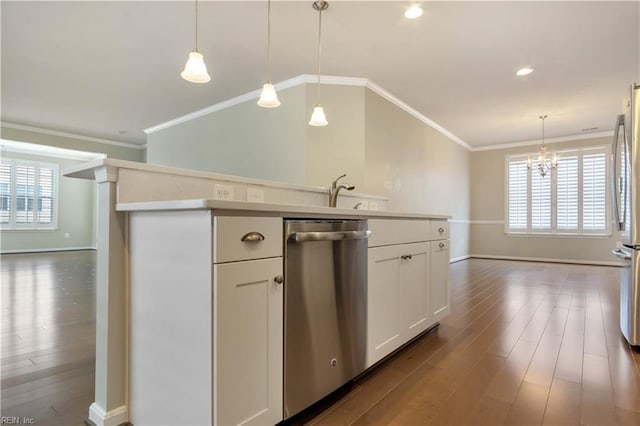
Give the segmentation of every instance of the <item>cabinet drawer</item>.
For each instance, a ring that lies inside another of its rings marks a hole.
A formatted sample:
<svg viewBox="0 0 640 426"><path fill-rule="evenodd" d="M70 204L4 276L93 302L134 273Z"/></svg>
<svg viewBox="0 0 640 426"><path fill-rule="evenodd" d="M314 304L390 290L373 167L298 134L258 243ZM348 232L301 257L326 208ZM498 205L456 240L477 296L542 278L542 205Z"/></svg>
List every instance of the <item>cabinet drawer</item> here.
<svg viewBox="0 0 640 426"><path fill-rule="evenodd" d="M403 220L381 219L368 219L368 226L371 231L371 235L368 241L368 247L374 247L395 244L409 243L414 242L429 241L429 220Z"/></svg>
<svg viewBox="0 0 640 426"><path fill-rule="evenodd" d="M432 240L449 239L449 222L442 220L431 220L431 229L430 234Z"/></svg>
<svg viewBox="0 0 640 426"><path fill-rule="evenodd" d="M282 256L282 218L215 216L214 220L213 245L213 263L219 263Z"/></svg>
<svg viewBox="0 0 640 426"><path fill-rule="evenodd" d="M431 241L431 251L435 253L435 252L439 252L448 251L449 247L449 240L439 240L435 241Z"/></svg>

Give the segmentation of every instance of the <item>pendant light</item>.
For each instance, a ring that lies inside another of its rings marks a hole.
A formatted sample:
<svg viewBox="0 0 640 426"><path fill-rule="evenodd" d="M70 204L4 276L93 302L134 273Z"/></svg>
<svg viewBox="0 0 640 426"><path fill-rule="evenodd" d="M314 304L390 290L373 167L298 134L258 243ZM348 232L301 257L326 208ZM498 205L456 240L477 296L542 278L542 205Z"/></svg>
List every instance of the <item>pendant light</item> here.
<svg viewBox="0 0 640 426"><path fill-rule="evenodd" d="M326 10L329 6L328 2L321 0L313 2L313 8L319 12L318 38L317 57L317 98L317 102L315 106L310 120L308 124L312 126L326 126L328 123L323 109L319 102L320 84L321 43L322 11Z"/></svg>
<svg viewBox="0 0 640 426"><path fill-rule="evenodd" d="M553 154L552 158L547 158L547 149L545 145L545 129L544 125L547 115L542 115L538 117L542 120L542 145L537 159L534 163L531 158L528 159L527 166L529 170L534 166L542 177L546 176L549 171L557 168L558 164L558 158L556 154Z"/></svg>
<svg viewBox="0 0 640 426"><path fill-rule="evenodd" d="M270 78L270 10L270 6L271 0L267 0L267 5L268 6L267 15L267 81L264 85L259 99L257 103L260 106L266 108L274 108L280 106L280 102L277 96L277 94L273 85Z"/></svg>
<svg viewBox="0 0 640 426"><path fill-rule="evenodd" d="M181 74L182 78L190 82L197 83L205 83L211 80L204 62L203 56L198 49L198 0L195 0L195 50L189 53L189 57L184 69Z"/></svg>

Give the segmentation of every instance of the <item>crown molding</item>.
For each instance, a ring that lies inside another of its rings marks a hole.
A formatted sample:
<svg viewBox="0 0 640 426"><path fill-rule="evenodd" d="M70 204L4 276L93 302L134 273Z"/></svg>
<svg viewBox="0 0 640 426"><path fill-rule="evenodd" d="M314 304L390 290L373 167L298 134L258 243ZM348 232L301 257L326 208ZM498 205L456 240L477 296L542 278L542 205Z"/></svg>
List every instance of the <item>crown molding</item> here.
<svg viewBox="0 0 640 426"><path fill-rule="evenodd" d="M0 156L2 152L7 152L31 155L38 155L56 158L62 158L67 159L88 161L98 158L106 158L105 154L88 152L57 147L49 145L28 143L4 139L0 138Z"/></svg>
<svg viewBox="0 0 640 426"><path fill-rule="evenodd" d="M434 129L438 131L471 152L474 149L460 138L422 114L384 89L368 79L366 87L385 99Z"/></svg>
<svg viewBox="0 0 640 426"><path fill-rule="evenodd" d="M103 144L127 148L134 149L146 149L146 144L135 144L116 141L82 135L72 133L41 128L33 126L25 125L2 121L0 122L0 126L6 128L31 132L80 140Z"/></svg>
<svg viewBox="0 0 640 426"><path fill-rule="evenodd" d="M261 89L257 89L252 91L227 100L176 118L149 128L143 130L147 134L151 134L197 118L205 115L231 107L260 97ZM320 84L337 85L364 86L367 80L362 78L357 78L320 75ZM275 90L282 90L309 83L317 83L317 75L304 74L293 78L274 84Z"/></svg>
<svg viewBox="0 0 640 426"><path fill-rule="evenodd" d="M472 151L472 147L455 135L443 127L436 123L367 78L348 77L327 75L320 75L320 84L331 85L339 85L365 87L371 90L388 101L446 136L466 149ZM251 100L259 98L261 90L257 89L247 93L193 112L166 122L157 125L144 130L146 134L151 134L217 111L237 105ZM274 84L275 90L281 90L297 86L303 84L314 84L318 83L318 75L304 74L299 76Z"/></svg>
<svg viewBox="0 0 640 426"><path fill-rule="evenodd" d="M571 135L548 139L545 139L545 144L551 144L563 142L609 137L613 136L614 131L604 131L595 133ZM474 152L481 151L496 150L530 146L542 144L542 140L531 140L530 141L526 141L511 143L490 145L484 146L474 147L470 150Z"/></svg>

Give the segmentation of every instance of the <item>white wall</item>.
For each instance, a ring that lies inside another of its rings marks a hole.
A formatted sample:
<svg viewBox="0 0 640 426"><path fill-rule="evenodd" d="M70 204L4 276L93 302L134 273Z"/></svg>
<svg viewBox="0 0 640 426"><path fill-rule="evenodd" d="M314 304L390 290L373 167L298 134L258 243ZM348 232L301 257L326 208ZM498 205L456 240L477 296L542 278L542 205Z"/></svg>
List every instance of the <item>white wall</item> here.
<svg viewBox="0 0 640 426"><path fill-rule="evenodd" d="M366 150L366 169L365 192L386 196L390 199L388 210L427 212L429 213L450 215L452 219L450 224L451 254L452 259L464 257L469 254L470 182L469 174L471 153L466 149L431 127L368 89L366 95L366 124L365 128Z"/></svg>
<svg viewBox="0 0 640 426"><path fill-rule="evenodd" d="M617 263L610 251L616 247L616 234L606 237L527 236L507 235L504 228L505 214L505 156L539 151L539 146L523 146L525 147L510 148L473 152L471 158L471 211L472 223L470 237L470 250L472 255L496 257L564 260L583 262L608 263ZM590 146L611 146L611 138L594 138L555 143L548 146L550 151Z"/></svg>
<svg viewBox="0 0 640 426"><path fill-rule="evenodd" d="M279 92L279 98L282 104L279 108L267 109L257 106L255 101L249 101L198 117L180 124L149 134L147 140L147 163L163 165L293 183L302 183L305 179L305 139L306 123L304 115L305 91L304 86L297 86Z"/></svg>
<svg viewBox="0 0 640 426"><path fill-rule="evenodd" d="M58 230L52 231L0 231L0 250L4 252L46 250L95 247L95 233L94 226L95 216L94 183L90 181L62 177L63 168L85 162L81 160L71 160L52 157L2 152L2 156L8 158L18 158L59 164L60 173ZM7 123L3 123L0 129L0 135L2 139L33 144L35 152L38 145L88 152L104 154L111 158L133 161L145 161L145 150L128 144L100 142L92 138ZM70 234L68 238L63 237L66 233Z"/></svg>
<svg viewBox="0 0 640 426"><path fill-rule="evenodd" d="M322 84L320 98L329 122L327 127L313 127L306 125L316 102L316 86L311 83L279 91L282 106L274 110L265 110L256 106L253 100L210 113L152 133L148 137L148 162L158 164L300 184L327 187L337 176L347 173L345 181L355 185L357 191L391 198L386 209L451 215L451 258L465 257L469 252L470 152L439 132L364 86Z"/></svg>
<svg viewBox="0 0 640 426"><path fill-rule="evenodd" d="M82 248L95 248L94 215L94 181L66 178L61 175L64 168L79 164L83 161L44 156L2 152L1 157L58 164L58 225L56 230L0 230L0 249L1 253L27 251L39 251ZM68 233L68 239L64 235Z"/></svg>
<svg viewBox="0 0 640 426"><path fill-rule="evenodd" d="M31 128L27 126L18 126L6 123L3 123L0 129L0 136L2 139L56 147L66 149L104 154L110 158L141 162L145 162L145 149L136 145L105 141L101 142L95 139L77 135L66 134L59 132L43 129Z"/></svg>
<svg viewBox="0 0 640 426"><path fill-rule="evenodd" d="M316 102L316 86L312 84L307 84L306 115L304 121L306 133L306 174L304 184L328 187L336 177L347 173L347 177L343 181L356 185L356 191L366 192L365 177L365 88L356 86L322 85L321 90L321 100L329 125L321 127L306 126Z"/></svg>

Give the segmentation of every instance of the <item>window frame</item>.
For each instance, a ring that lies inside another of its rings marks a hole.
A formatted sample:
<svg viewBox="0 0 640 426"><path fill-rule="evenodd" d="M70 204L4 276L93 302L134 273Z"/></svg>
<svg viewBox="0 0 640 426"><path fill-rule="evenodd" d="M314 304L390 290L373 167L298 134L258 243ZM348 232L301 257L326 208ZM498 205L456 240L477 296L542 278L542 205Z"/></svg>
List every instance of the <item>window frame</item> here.
<svg viewBox="0 0 640 426"><path fill-rule="evenodd" d="M0 231L44 231L49 230L53 231L58 229L59 207L59 189L60 177L58 164L45 162L8 158L1 158L0 163L11 166L9 194L9 223L0 223ZM34 194L32 203L34 207L33 212L33 223L19 223L16 221L17 211L17 193L16 189L17 183L17 167L28 167L34 169ZM38 207L40 204L40 198L37 189L40 177L40 169L53 170L52 205L52 218L51 223L38 223Z"/></svg>
<svg viewBox="0 0 640 426"><path fill-rule="evenodd" d="M551 227L543 229L532 228L531 195L532 180L531 173L538 173L534 167L527 171L527 209L526 228L510 228L509 204L510 200L509 184L510 174L510 163L517 161L526 161L530 158L536 159L539 152L532 152L520 154L505 154L505 166L504 170L505 182L504 207L504 231L506 235L518 236L559 237L572 237L607 238L612 235L611 214L611 207L609 202L610 192L610 161L611 147L606 145L598 145L555 151L559 158L574 156L578 157L577 173L578 187L577 201L578 209L578 224L577 229L558 229L558 198L558 189L557 170L553 169L544 177L551 179ZM605 228L596 230L584 229L584 207L583 203L584 189L584 157L592 154L604 154L605 164L604 200L605 208Z"/></svg>

